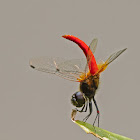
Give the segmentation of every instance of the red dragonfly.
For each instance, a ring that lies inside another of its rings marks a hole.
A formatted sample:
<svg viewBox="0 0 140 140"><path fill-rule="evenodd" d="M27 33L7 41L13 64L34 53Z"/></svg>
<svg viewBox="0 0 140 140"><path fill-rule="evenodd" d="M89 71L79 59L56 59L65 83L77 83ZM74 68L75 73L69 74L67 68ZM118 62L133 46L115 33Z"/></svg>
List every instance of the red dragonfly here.
<svg viewBox="0 0 140 140"><path fill-rule="evenodd" d="M85 121L88 119L92 112L92 99L94 103L97 111L97 114L93 124L94 125L97 118L98 118L98 127L99 125L99 111L95 98L95 94L98 88L100 76L100 73L104 71L111 62L113 61L121 54L126 50L126 48L114 53L104 62L103 61L97 64L94 55L93 55L96 49L98 39L93 39L90 45L86 45L83 41L76 37L72 35L65 35L61 37L63 37L67 39L76 43L83 51L86 57L86 59L76 59L68 60L57 58L44 57L36 58L32 58L30 61L30 66L34 69L44 72L56 75L71 81L80 82L80 90L76 92L72 95L71 102L76 108L77 111L82 112L86 112L89 105L89 114L82 120ZM78 110L77 108L81 108L81 110Z"/></svg>

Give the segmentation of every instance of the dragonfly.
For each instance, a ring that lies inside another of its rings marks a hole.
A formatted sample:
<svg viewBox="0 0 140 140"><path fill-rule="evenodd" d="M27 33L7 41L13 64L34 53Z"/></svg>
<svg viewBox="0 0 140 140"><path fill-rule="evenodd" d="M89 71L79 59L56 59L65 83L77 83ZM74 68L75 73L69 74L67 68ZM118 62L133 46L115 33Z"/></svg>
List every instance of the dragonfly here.
<svg viewBox="0 0 140 140"><path fill-rule="evenodd" d="M63 35L62 37L71 41L72 41L78 45L82 50L86 57L87 58L79 59L74 59L68 60L57 57L39 57L31 58L29 63L32 68L43 72L53 74L68 80L76 82L79 82L79 90L72 95L71 99L71 103L76 107L76 111L81 112L87 112L88 108L89 109L89 113L83 120L85 123L92 113L93 109L92 104L94 103L97 112L93 125L93 127L95 123L98 118L98 128L99 126L99 118L100 114L99 109L97 103L95 99L95 95L99 85L100 81L100 74L106 69L108 65L112 62L126 50L127 48L118 51L110 55L106 61L102 61L99 63L97 63L95 58L94 55L97 45L98 40L97 38L93 39L89 46L83 41L76 37L72 35Z"/></svg>

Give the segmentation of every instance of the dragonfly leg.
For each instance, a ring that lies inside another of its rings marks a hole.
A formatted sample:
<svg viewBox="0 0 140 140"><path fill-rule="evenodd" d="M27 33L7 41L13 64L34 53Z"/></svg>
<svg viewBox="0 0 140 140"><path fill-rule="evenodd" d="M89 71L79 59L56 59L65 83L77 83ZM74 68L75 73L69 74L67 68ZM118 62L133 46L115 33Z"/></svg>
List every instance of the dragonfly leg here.
<svg viewBox="0 0 140 140"><path fill-rule="evenodd" d="M97 118L98 118L98 128L99 126L99 118L100 114L97 104L96 100L95 100L93 96L93 101L95 105L97 112L97 114L94 121L93 125L93 127L95 123Z"/></svg>
<svg viewBox="0 0 140 140"><path fill-rule="evenodd" d="M81 112L85 112L83 111L85 107L85 104L84 104L81 110L78 110L76 107L76 111Z"/></svg>
<svg viewBox="0 0 140 140"><path fill-rule="evenodd" d="M82 112L87 112L88 105L88 101L86 101L86 106L84 111Z"/></svg>
<svg viewBox="0 0 140 140"><path fill-rule="evenodd" d="M83 120L85 123L90 116L92 112L92 103L93 102L89 101L89 113Z"/></svg>
<svg viewBox="0 0 140 140"><path fill-rule="evenodd" d="M86 102L83 106L81 110L78 110L76 107L76 111L81 112L87 112L88 102L87 100ZM85 109L85 110L84 111L84 109Z"/></svg>

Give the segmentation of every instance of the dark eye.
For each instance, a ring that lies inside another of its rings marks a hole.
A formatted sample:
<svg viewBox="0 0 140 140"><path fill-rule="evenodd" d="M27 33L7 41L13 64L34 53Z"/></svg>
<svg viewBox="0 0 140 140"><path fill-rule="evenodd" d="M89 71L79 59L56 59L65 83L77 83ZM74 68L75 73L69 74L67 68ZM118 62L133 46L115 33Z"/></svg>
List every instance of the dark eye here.
<svg viewBox="0 0 140 140"><path fill-rule="evenodd" d="M79 92L77 92L73 94L71 99L71 103L75 106L78 107L82 107L85 103L85 99L83 93Z"/></svg>

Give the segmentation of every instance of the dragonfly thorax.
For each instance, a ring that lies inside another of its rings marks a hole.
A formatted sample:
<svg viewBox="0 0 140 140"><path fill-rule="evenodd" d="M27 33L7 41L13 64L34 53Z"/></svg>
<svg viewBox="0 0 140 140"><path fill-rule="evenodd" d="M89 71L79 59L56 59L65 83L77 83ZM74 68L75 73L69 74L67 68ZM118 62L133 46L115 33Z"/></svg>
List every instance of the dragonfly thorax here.
<svg viewBox="0 0 140 140"><path fill-rule="evenodd" d="M91 75L84 80L80 82L80 91L85 94L86 97L90 98L94 97L94 96L99 84L99 75L96 75L94 76Z"/></svg>

